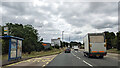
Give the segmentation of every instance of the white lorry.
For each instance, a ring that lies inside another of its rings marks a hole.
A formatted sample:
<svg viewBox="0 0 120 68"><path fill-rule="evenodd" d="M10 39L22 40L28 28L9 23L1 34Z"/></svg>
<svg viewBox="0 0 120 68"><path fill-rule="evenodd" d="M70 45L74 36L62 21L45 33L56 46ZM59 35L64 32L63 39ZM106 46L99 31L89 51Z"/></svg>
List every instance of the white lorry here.
<svg viewBox="0 0 120 68"><path fill-rule="evenodd" d="M79 48L78 47L78 46L74 46L74 50L77 50L77 52Z"/></svg>
<svg viewBox="0 0 120 68"><path fill-rule="evenodd" d="M83 41L84 47L84 56L90 57L94 56L97 57L102 58L107 54L106 49L106 45L107 47L104 35L104 33L89 33L84 37Z"/></svg>

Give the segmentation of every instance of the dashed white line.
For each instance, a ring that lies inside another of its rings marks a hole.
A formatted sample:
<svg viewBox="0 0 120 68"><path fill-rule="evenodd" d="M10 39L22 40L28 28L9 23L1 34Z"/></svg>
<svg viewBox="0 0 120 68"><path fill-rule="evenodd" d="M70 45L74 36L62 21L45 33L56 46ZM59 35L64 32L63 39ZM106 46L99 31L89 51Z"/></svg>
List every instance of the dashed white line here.
<svg viewBox="0 0 120 68"><path fill-rule="evenodd" d="M76 53L78 52L76 51L75 51Z"/></svg>
<svg viewBox="0 0 120 68"><path fill-rule="evenodd" d="M78 57L76 58L80 59L82 58Z"/></svg>
<svg viewBox="0 0 120 68"><path fill-rule="evenodd" d="M83 60L83 62L92 67L94 67L92 65L87 62Z"/></svg>
<svg viewBox="0 0 120 68"><path fill-rule="evenodd" d="M92 65L84 60L83 61L83 62L91 67L94 67ZM81 58L75 55L71 52L76 58L81 59Z"/></svg>

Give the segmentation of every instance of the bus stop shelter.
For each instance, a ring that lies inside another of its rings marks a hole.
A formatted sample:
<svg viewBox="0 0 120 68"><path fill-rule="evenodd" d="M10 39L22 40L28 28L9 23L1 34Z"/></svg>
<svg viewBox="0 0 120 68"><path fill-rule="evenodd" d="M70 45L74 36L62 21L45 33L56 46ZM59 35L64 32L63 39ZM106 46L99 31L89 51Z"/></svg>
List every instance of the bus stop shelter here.
<svg viewBox="0 0 120 68"><path fill-rule="evenodd" d="M9 43L8 47L9 46L8 59L8 61L13 60L14 60L18 59L22 57L22 42L24 39L19 37L11 36L8 35L4 36L0 36L0 38L9 40L8 44Z"/></svg>

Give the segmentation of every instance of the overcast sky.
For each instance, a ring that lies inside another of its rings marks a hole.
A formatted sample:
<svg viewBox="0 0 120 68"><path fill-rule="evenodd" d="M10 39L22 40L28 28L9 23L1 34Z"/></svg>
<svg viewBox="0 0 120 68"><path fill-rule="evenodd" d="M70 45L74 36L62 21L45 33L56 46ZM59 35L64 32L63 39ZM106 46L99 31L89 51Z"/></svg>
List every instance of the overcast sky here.
<svg viewBox="0 0 120 68"><path fill-rule="evenodd" d="M33 2L3 2L2 5L2 23L10 22L15 23L29 24L33 25L38 31L40 37L44 38L44 42L50 42L52 38L55 38L62 37L62 31L64 31L64 39L65 41L69 41L69 36L71 41L81 41L82 43L83 38L87 33L104 32L104 31L117 32L118 30L118 3L116 2L46 2L37 0Z"/></svg>

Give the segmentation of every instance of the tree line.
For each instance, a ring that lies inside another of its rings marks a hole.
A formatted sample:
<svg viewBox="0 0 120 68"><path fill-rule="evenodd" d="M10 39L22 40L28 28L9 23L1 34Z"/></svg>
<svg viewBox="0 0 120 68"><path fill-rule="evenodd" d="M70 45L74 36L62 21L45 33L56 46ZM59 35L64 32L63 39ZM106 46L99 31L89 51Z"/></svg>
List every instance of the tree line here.
<svg viewBox="0 0 120 68"><path fill-rule="evenodd" d="M26 25L20 24L6 23L6 25L9 29L8 28L9 32L9 35L23 38L25 39L23 41L22 52L26 53L27 51L29 54L33 51L39 51L44 50L44 46L42 44L43 38L39 39L40 37L38 35L38 30L33 27L32 25L28 25L28 24ZM107 41L107 49L116 48L119 50L120 50L120 44L119 46L120 42L120 31L115 34L114 32L110 32L106 31L104 32L105 34L105 38ZM7 54L8 52L9 47L8 44L9 40L5 39L3 40L2 41L2 54ZM74 44L78 44L81 45L81 42L75 42L71 41L70 43L66 42L62 42L61 40L61 48L70 46L72 49L72 47ZM3 32L4 26L2 26L2 35L4 35ZM55 47L58 48L60 47Z"/></svg>
<svg viewBox="0 0 120 68"><path fill-rule="evenodd" d="M107 49L116 48L119 50L120 50L120 44L119 46L120 42L120 31L115 34L114 32L110 32L106 31L104 32L105 34L105 38L107 41L106 40L107 45Z"/></svg>
<svg viewBox="0 0 120 68"><path fill-rule="evenodd" d="M6 23L6 27L7 26L9 31L9 35L19 37L25 39L23 41L22 52L26 53L27 51L29 54L33 51L40 51L44 49L44 46L42 44L43 39L40 39L39 41L38 31L31 25L27 25L29 24L25 25L19 24ZM9 45L8 47L8 42L9 40L8 39L4 39L3 41L2 39L2 54L7 54L8 53ZM2 27L2 35L4 35L3 33L4 29L3 31L4 27L3 25Z"/></svg>

